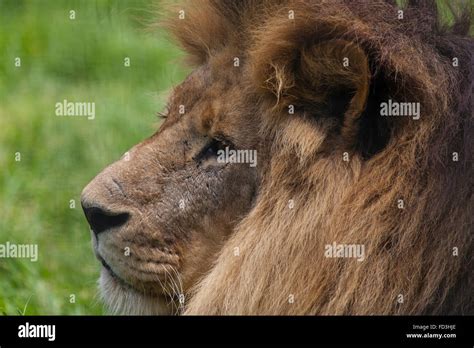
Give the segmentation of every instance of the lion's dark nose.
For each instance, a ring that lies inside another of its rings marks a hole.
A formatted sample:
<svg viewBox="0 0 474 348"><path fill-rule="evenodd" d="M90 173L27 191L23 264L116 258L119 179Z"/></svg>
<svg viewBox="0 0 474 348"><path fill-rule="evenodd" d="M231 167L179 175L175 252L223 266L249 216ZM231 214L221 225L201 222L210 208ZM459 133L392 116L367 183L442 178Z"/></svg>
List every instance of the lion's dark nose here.
<svg viewBox="0 0 474 348"><path fill-rule="evenodd" d="M114 228L119 227L126 223L129 217L129 213L114 213L103 209L97 206L89 206L82 201L82 206L87 220L96 236L102 232Z"/></svg>

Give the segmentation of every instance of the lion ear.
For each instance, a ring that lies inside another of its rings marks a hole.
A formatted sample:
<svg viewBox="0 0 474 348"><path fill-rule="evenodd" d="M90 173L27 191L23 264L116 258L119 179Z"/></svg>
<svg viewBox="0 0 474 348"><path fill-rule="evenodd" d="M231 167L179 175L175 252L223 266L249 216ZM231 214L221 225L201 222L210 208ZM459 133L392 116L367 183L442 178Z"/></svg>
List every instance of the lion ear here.
<svg viewBox="0 0 474 348"><path fill-rule="evenodd" d="M370 73L367 55L359 45L342 39L335 39L316 43L301 47L291 43L285 42L261 48L254 51L253 78L259 89L273 99L275 105L282 109L291 105L302 108L306 112L341 118L342 125L341 133L344 138L353 139L358 133L358 120L364 111L369 93ZM274 57L269 60L264 57Z"/></svg>

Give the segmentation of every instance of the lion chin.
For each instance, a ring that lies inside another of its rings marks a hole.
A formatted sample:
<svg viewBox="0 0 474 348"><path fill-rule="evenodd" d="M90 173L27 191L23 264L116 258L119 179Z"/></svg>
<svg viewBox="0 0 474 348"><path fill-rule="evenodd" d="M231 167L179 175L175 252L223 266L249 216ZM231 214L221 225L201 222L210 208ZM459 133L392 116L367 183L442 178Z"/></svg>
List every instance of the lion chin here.
<svg viewBox="0 0 474 348"><path fill-rule="evenodd" d="M128 286L123 284L115 279L107 270L102 269L98 284L99 282L100 295L101 299L105 305L108 312L117 315L171 315L172 313L170 307L164 297L146 295L139 292Z"/></svg>

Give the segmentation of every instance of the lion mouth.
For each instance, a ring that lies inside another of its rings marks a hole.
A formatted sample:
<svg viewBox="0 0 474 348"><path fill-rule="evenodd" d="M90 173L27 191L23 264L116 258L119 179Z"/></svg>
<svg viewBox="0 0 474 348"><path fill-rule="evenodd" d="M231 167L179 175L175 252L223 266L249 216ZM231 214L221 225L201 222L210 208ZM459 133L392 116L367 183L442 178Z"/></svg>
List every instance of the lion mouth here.
<svg viewBox="0 0 474 348"><path fill-rule="evenodd" d="M105 305L108 312L112 314L127 315L171 315L179 313L177 306L163 295L154 294L154 295L141 291L137 287L133 286L115 273L112 269L105 261L101 261L103 265L99 282L100 295Z"/></svg>
<svg viewBox="0 0 474 348"><path fill-rule="evenodd" d="M116 272L112 267L101 255L97 255L98 258L102 265L105 272L117 283L125 289L129 289L147 296L171 297L171 298L179 296L180 290L176 288L177 280L176 281L177 272L172 273L170 270L174 270L173 265L166 263L162 263L158 264L162 267L163 272L156 273L142 270L129 266L130 270L134 274L130 279L123 277Z"/></svg>
<svg viewBox="0 0 474 348"><path fill-rule="evenodd" d="M113 278L121 283L122 283L122 285L130 286L130 284L129 284L115 273L108 263L99 255L98 254L98 258L101 263L103 267Z"/></svg>
<svg viewBox="0 0 474 348"><path fill-rule="evenodd" d="M102 257L103 256L98 255L99 260L102 265L109 275L116 281L121 285L127 288L133 288L133 286L117 275L112 268Z"/></svg>

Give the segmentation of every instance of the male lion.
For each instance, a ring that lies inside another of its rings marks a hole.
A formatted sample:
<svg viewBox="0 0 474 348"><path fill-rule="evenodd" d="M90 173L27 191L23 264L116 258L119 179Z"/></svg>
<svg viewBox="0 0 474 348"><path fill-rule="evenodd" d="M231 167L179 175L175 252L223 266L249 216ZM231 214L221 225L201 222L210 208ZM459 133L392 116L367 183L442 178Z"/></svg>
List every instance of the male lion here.
<svg viewBox="0 0 474 348"><path fill-rule="evenodd" d="M188 1L172 11L167 26L186 50L196 69L173 91L166 118L155 135L132 148L122 159L105 169L83 190L82 205L93 232L94 252L103 265L99 286L110 310L117 313L154 314L176 313L197 314L473 314L473 136L473 39L468 36L469 22L466 9L449 28L440 24L435 3L431 1L409 1L401 10L391 1L235 1ZM257 151L257 165L234 162L236 150ZM226 152L233 158L220 158Z"/></svg>

